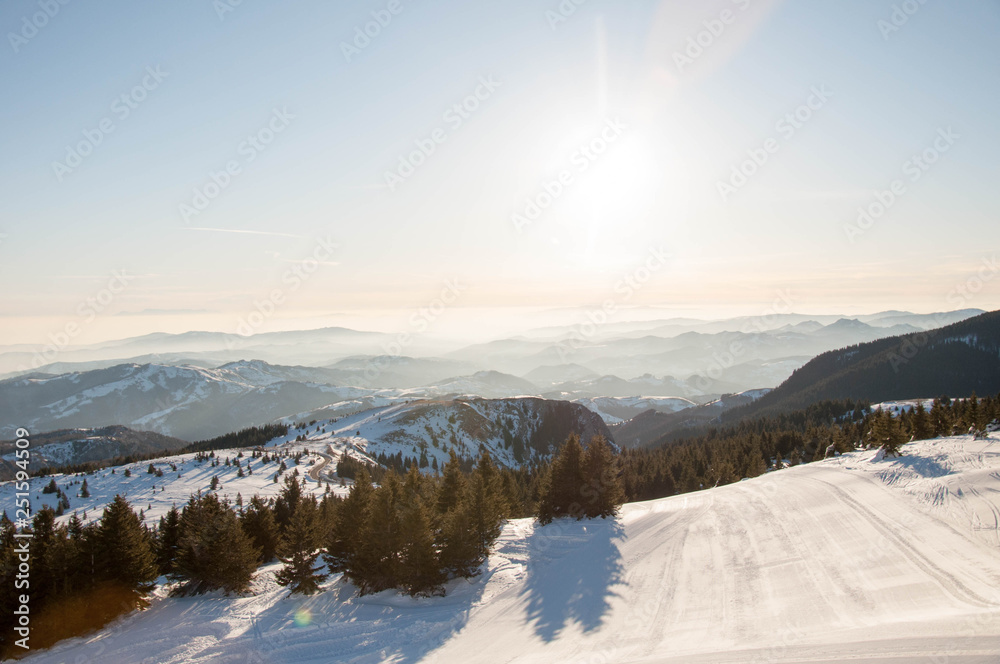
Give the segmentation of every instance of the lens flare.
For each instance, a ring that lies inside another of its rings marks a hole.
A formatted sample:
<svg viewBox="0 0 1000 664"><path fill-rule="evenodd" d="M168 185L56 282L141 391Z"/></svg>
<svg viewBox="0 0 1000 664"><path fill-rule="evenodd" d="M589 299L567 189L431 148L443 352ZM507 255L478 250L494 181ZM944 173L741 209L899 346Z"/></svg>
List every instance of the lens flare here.
<svg viewBox="0 0 1000 664"><path fill-rule="evenodd" d="M299 609L294 616L294 622L297 627L305 627L311 624L312 620L311 612L307 609Z"/></svg>

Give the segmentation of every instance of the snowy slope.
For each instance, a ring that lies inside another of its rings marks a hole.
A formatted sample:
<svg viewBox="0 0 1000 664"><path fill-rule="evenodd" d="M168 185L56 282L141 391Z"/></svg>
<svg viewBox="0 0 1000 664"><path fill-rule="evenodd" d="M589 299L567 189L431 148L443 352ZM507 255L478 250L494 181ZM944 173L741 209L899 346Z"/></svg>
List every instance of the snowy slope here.
<svg viewBox="0 0 1000 664"><path fill-rule="evenodd" d="M586 441L598 434L612 438L600 418L580 405L532 398L496 399L465 398L453 400L421 400L397 402L310 423L305 429L295 427L304 418L286 417L290 432L267 443L267 452L293 455L301 451L309 454L298 468L302 475L325 459L332 462L320 475L310 476L315 491L322 492L329 481L342 493L335 463L342 453L374 464L381 455L415 459L426 456L428 474L447 462L451 449L463 458L475 458L485 448L497 463L511 467L548 455L573 431ZM171 504L182 505L192 493L208 490L214 474L222 481L218 494L235 501L237 494L248 500L253 494L275 495L282 485L272 482L278 463L263 465L260 460L251 460L254 475L239 479L236 467L195 462L195 454L174 454L151 461L164 475L161 479L147 473L149 461L98 471L91 475L55 475L58 484L70 498L70 508L64 520L74 511L87 511L91 520L119 492L156 519L170 509ZM43 505L56 506L56 496L41 493L49 478L36 478L31 481L32 511L37 511ZM42 467L55 454L50 445L41 445L33 451L32 468ZM14 505L14 484L0 481L0 505ZM235 459L240 450L214 451L218 460ZM81 481L86 477L91 498L79 498ZM516 439L523 443L521 462L517 457ZM251 451L244 450L244 468ZM288 460L288 473L296 469ZM124 477L125 470L130 470L131 478ZM39 455L44 449L49 457Z"/></svg>
<svg viewBox="0 0 1000 664"><path fill-rule="evenodd" d="M256 494L266 497L278 495L283 485L272 480L281 462L262 463L260 459L250 459L248 450L244 450L245 457L240 460L245 470L248 458L254 473L239 479L235 465L211 467L210 462L195 461L195 454L180 454L113 468L102 469L91 474L58 475L31 479L31 510L36 513L44 504L55 508L57 501L55 494L43 495L42 490L53 478L70 499L70 508L59 520L65 523L74 511L92 521L99 518L104 507L119 493L127 498L135 510L143 509L148 523L154 523L174 505L180 507L195 493L209 491L213 476L219 476L220 486L216 494L233 502L239 494L245 501ZM307 452L297 467L291 458L286 459L287 474L293 474L297 468L301 476L306 476L311 467L322 462L326 446L289 442L272 446L268 452L287 450L291 456L299 451ZM2 482L0 486L0 500L5 505L14 505L14 482ZM308 490L319 496L326 490L327 482L307 481ZM227 456L234 461L241 450L215 450L216 457L223 463ZM347 489L334 480L330 490L345 496ZM79 497L84 478L88 482L89 498ZM146 473L150 464L164 473L162 477ZM125 477L125 470L130 470L131 477Z"/></svg>
<svg viewBox="0 0 1000 664"><path fill-rule="evenodd" d="M909 444L902 460L873 462L874 452L860 452L695 494L627 505L616 521L558 522L539 529L529 519L508 523L483 575L472 582L453 581L446 597L413 600L388 592L360 599L338 578L329 579L326 592L310 598L291 598L273 582L273 566L260 573L252 597L155 598L149 611L132 615L92 637L75 639L26 660L37 664L98 658L103 662L239 662L456 662L667 662L686 663L805 662L996 664L1000 653L1000 437L976 442L965 436Z"/></svg>
<svg viewBox="0 0 1000 664"><path fill-rule="evenodd" d="M923 404L925 409L929 412L933 404L934 399L911 399L909 400L887 401L875 404L870 407L872 411L881 410L896 416L903 412L915 410L919 404Z"/></svg>
<svg viewBox="0 0 1000 664"><path fill-rule="evenodd" d="M607 428L596 414L577 404L532 398L486 399L468 397L459 399L407 401L317 422L309 427L309 445L316 446L331 445L335 453L347 450L362 452L373 460L381 454L419 459L423 455L427 456L428 471L445 463L452 449L461 457L476 458L484 447L496 462L512 468L535 457L546 456L572 432L577 432L585 442L596 434L612 438ZM518 460L517 440L525 444Z"/></svg>

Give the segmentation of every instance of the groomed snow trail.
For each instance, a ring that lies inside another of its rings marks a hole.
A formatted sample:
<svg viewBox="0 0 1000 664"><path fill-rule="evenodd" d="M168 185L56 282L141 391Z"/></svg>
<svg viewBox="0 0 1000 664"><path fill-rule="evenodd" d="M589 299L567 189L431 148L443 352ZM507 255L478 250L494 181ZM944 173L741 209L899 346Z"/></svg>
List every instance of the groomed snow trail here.
<svg viewBox="0 0 1000 664"><path fill-rule="evenodd" d="M453 581L447 597L415 600L390 593L361 598L336 578L321 595L295 600L273 582L274 565L259 575L255 597L156 598L150 610L129 617L91 637L73 640L26 660L33 663L87 661L116 662L428 662L441 663L664 662L689 663L804 662L997 664L1000 652L1000 436L984 442L965 436L909 444L904 459L873 462L874 452L860 452L699 493L625 506L617 521L558 522L540 529L526 519L508 523L485 574L473 582Z"/></svg>

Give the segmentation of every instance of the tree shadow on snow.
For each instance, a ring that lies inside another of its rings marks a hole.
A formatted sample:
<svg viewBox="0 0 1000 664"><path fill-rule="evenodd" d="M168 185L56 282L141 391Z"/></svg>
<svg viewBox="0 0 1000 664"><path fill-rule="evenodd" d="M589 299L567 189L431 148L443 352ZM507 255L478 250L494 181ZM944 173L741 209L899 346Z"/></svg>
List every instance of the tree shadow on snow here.
<svg viewBox="0 0 1000 664"><path fill-rule="evenodd" d="M528 597L527 616L537 635L546 641L553 641L569 623L576 622L585 633L600 627L613 599L617 594L614 586L624 583L622 558L617 541L624 539L624 530L615 518L577 521L561 519L543 527L537 527L528 540L529 556L526 590Z"/></svg>
<svg viewBox="0 0 1000 664"><path fill-rule="evenodd" d="M323 661L345 661L374 664L388 660L414 664L422 661L466 626L471 608L479 601L488 579L488 573L469 581L457 580L449 583L447 597L412 598L390 591L359 598L355 587L341 580L327 586L327 590L311 597L289 596L259 615L250 630L240 637L244 642L241 662L295 661L326 657Z"/></svg>
<svg viewBox="0 0 1000 664"><path fill-rule="evenodd" d="M904 446L902 456L885 458L882 462L890 465L890 469L882 471L882 475L891 476L891 466L897 466L907 468L919 475L926 478L938 478L952 474L954 469L941 463L937 458L905 453L909 450Z"/></svg>

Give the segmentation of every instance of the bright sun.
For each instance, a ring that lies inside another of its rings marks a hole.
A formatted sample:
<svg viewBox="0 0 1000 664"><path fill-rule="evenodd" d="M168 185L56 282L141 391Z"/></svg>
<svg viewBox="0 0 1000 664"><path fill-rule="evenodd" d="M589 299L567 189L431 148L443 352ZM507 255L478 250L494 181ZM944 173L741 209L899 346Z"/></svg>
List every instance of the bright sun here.
<svg viewBox="0 0 1000 664"><path fill-rule="evenodd" d="M572 202L572 209L566 211L576 217L591 219L600 226L623 229L640 223L652 207L657 197L670 183L675 174L668 173L669 161L657 157L652 146L639 135L626 134L617 141L609 144L602 154L591 153L580 157L576 163L581 166L588 160L586 168L579 174Z"/></svg>

